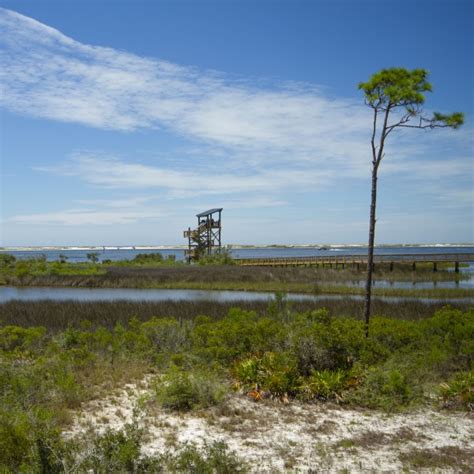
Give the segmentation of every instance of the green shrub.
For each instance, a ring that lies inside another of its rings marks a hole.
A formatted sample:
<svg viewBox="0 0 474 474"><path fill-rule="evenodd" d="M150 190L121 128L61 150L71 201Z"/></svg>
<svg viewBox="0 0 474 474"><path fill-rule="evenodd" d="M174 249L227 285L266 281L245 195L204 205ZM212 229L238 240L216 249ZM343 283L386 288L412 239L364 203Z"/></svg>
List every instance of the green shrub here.
<svg viewBox="0 0 474 474"><path fill-rule="evenodd" d="M16 261L16 257L13 255L4 253L0 253L0 270L2 270L5 268L10 268L13 266Z"/></svg>
<svg viewBox="0 0 474 474"><path fill-rule="evenodd" d="M350 369L355 361L359 359L360 354L366 343L361 322L351 318L330 318L326 310L319 310L297 316L290 326L289 331L289 349L295 356L298 362L298 367L301 374L307 376L314 370L325 370Z"/></svg>
<svg viewBox="0 0 474 474"><path fill-rule="evenodd" d="M16 357L21 356L27 356L39 352L42 348L46 338L45 337L46 329L43 327L36 327L24 328L17 326L6 326L0 329L0 350Z"/></svg>
<svg viewBox="0 0 474 474"><path fill-rule="evenodd" d="M188 348L190 327L188 322L181 323L175 319L153 318L148 321L141 324L140 330L143 335L149 342L154 352L169 353L180 352Z"/></svg>
<svg viewBox="0 0 474 474"><path fill-rule="evenodd" d="M474 408L474 371L472 371L458 373L447 382L441 384L439 388L439 392L442 398L444 407L470 409Z"/></svg>
<svg viewBox="0 0 474 474"><path fill-rule="evenodd" d="M214 373L208 371L196 370L189 372L173 367L168 370L165 376L157 380L155 384L156 394L158 402L164 407L172 410L185 411L191 410L195 408L203 408L218 404L223 400L227 392L227 390L225 386Z"/></svg>
<svg viewBox="0 0 474 474"><path fill-rule="evenodd" d="M19 471L21 465L31 457L31 446L32 442L31 435L32 426L28 419L27 413L21 412L15 412L13 417L12 413L0 408L0 471L11 472Z"/></svg>
<svg viewBox="0 0 474 474"><path fill-rule="evenodd" d="M27 261L24 260L16 261L14 273L16 277L21 279L30 274L31 269L30 266Z"/></svg>
<svg viewBox="0 0 474 474"><path fill-rule="evenodd" d="M387 411L396 411L409 405L421 396L422 392L420 387L414 384L410 384L406 376L399 370L382 366L380 367L374 367L369 369L361 385L353 392L348 395L348 400L354 404L371 408L381 409Z"/></svg>
<svg viewBox="0 0 474 474"><path fill-rule="evenodd" d="M157 252L158 253L141 253L136 255L131 261L135 264L143 265L141 264L162 263L163 261L163 256L162 254Z"/></svg>
<svg viewBox="0 0 474 474"><path fill-rule="evenodd" d="M94 440L91 454L86 462L86 466L94 472L135 472L140 462L140 449L143 435L142 431L133 424L127 424L122 431L115 431L109 430Z"/></svg>
<svg viewBox="0 0 474 474"><path fill-rule="evenodd" d="M171 264L175 264L176 260L176 255L169 255L165 258L161 253L157 252L155 253L145 253L137 254L131 261L117 262L119 264L123 264L128 265L126 264L139 265L147 265L151 266L156 265Z"/></svg>
<svg viewBox="0 0 474 474"><path fill-rule="evenodd" d="M230 247L224 247L218 252L214 253L210 255L203 255L199 257L198 262L199 265L235 265L235 262L232 256Z"/></svg>
<svg viewBox="0 0 474 474"><path fill-rule="evenodd" d="M244 462L237 457L228 447L224 442L216 442L210 445L205 445L203 449L199 450L193 445L188 445L177 455L168 459L167 465L167 469L172 472L180 473L219 474L234 474L247 472L247 467Z"/></svg>
<svg viewBox="0 0 474 474"><path fill-rule="evenodd" d="M341 394L346 387L346 383L348 378L348 373L340 369L334 371L325 370L321 371L314 371L304 384L304 392L306 397L312 398L316 398L324 400L335 399L341 399Z"/></svg>
<svg viewBox="0 0 474 474"><path fill-rule="evenodd" d="M90 263L96 264L99 260L99 255L101 255L97 252L90 252L92 253L87 253L86 258L92 262Z"/></svg>
<svg viewBox="0 0 474 474"><path fill-rule="evenodd" d="M443 347L451 356L451 361L453 368L470 370L474 361L474 307L465 312L451 308L448 306L436 312L434 316L421 322L420 324L424 331L424 338Z"/></svg>
<svg viewBox="0 0 474 474"><path fill-rule="evenodd" d="M275 350L282 346L286 338L285 329L278 321L264 317L259 317L255 311L245 311L234 307L229 312L227 316L221 320L215 321L204 318L196 319L196 325L192 333L192 343L195 353L206 361L212 360L227 366L233 364L235 360L255 353Z"/></svg>
<svg viewBox="0 0 474 474"><path fill-rule="evenodd" d="M173 473L226 474L246 472L246 465L222 442L214 442L199 449L193 444L186 445L175 454L148 456L140 454L143 439L143 431L135 423L125 425L125 429L118 431L109 430L82 445L83 452L87 453L79 465L80 472L96 472L100 473L117 472L127 472L139 474L169 472Z"/></svg>
<svg viewBox="0 0 474 474"><path fill-rule="evenodd" d="M237 364L234 369L235 376L244 387L251 388L259 387L261 390L268 391L274 396L294 395L299 391L301 382L297 367L296 360L290 355L286 353L280 353L266 352L260 357L253 357L242 361Z"/></svg>
<svg viewBox="0 0 474 474"><path fill-rule="evenodd" d="M54 378L54 383L56 390L60 396L63 403L69 408L78 408L83 398L84 389L76 380L75 375L72 370L70 370L66 367L59 368L59 366L52 375Z"/></svg>
<svg viewBox="0 0 474 474"><path fill-rule="evenodd" d="M63 472L63 466L69 462L71 458L70 454L65 450L65 446L61 439L59 430L51 425L52 413L40 409L30 410L22 410L10 407L8 411L0 407L0 472L33 472L50 473Z"/></svg>

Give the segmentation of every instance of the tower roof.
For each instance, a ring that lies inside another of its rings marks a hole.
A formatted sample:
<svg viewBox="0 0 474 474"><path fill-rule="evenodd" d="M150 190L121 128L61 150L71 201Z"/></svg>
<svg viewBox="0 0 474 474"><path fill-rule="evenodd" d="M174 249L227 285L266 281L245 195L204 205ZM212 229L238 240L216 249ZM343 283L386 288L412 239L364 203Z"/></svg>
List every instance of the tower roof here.
<svg viewBox="0 0 474 474"><path fill-rule="evenodd" d="M199 217L197 218L204 217L208 216L217 212L220 212L224 209L222 208L214 208L200 213L195 216Z"/></svg>

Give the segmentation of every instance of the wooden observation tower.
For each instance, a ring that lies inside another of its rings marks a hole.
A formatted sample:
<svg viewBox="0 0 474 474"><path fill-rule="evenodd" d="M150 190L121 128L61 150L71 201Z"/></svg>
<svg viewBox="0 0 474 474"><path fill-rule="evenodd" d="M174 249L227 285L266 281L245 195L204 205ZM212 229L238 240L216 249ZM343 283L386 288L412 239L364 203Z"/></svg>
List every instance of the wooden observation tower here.
<svg viewBox="0 0 474 474"><path fill-rule="evenodd" d="M221 215L223 208L214 208L197 214L198 224L197 228L193 230L190 228L184 231L184 238L188 238L188 249L186 252L188 262L200 260L199 258L206 255L210 255L215 252L219 252L221 248Z"/></svg>

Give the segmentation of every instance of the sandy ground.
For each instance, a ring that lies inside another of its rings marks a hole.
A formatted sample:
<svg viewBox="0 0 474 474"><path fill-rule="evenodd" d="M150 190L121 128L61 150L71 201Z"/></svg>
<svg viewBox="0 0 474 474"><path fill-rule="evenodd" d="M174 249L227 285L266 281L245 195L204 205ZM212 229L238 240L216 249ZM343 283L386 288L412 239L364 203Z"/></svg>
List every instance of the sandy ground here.
<svg viewBox="0 0 474 474"><path fill-rule="evenodd" d="M253 472L323 471L382 472L426 469L426 472L472 472L470 466L474 466L474 417L470 414L425 410L406 414L388 415L381 412L353 410L322 404L283 403L269 400L256 402L243 395L233 394L220 406L188 413L176 413L163 410L151 401L152 393L146 380L139 385L129 384L109 397L86 404L75 414L73 424L64 435L71 438L91 428L99 433L108 428L119 429L135 419L147 431L143 452L149 454L179 450L186 442L200 446L223 440L236 454L250 465Z"/></svg>

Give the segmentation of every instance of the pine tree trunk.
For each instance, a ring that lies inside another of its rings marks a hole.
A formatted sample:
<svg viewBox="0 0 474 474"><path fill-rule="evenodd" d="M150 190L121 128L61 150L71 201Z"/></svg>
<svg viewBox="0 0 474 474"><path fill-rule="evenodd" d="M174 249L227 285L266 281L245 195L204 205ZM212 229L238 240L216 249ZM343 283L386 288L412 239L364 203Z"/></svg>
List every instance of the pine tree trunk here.
<svg viewBox="0 0 474 474"><path fill-rule="evenodd" d="M378 166L374 161L373 165L372 176L371 203L370 210L369 232L368 251L367 272L367 276L365 290L364 318L365 322L365 334L367 338L369 334L369 326L371 307L371 295L373 266L374 249L375 235L376 213L377 183L377 176Z"/></svg>

